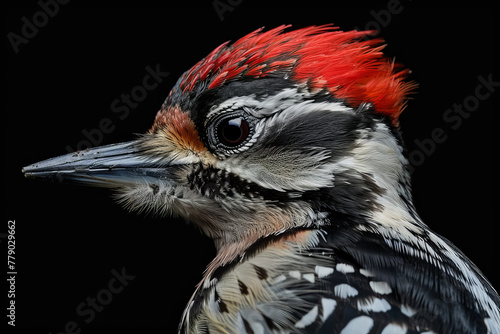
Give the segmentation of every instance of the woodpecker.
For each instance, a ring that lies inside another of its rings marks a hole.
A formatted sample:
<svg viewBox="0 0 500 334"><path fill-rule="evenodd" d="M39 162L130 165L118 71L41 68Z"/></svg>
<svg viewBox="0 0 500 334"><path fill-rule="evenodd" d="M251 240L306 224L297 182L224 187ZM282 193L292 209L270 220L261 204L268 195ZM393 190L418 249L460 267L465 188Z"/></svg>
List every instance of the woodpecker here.
<svg viewBox="0 0 500 334"><path fill-rule="evenodd" d="M383 54L383 40L374 37L372 31L342 31L330 24L290 30L288 25L266 31L261 28L232 43L222 44L181 76L162 105L150 130L133 141L88 149L35 163L22 169L27 177L74 182L113 189L118 202L129 210L181 217L191 222L213 240L217 251L186 307L179 326L179 333L455 333L500 333L500 297L479 270L461 251L422 222L412 202L408 162L400 133L398 118L416 84L408 80L409 71Z"/></svg>

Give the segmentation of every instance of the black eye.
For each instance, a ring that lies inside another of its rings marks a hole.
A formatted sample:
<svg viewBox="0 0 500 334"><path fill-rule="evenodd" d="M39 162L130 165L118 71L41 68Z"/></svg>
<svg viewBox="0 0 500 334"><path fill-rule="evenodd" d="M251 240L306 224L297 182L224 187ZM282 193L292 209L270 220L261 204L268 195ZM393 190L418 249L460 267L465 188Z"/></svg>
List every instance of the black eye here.
<svg viewBox="0 0 500 334"><path fill-rule="evenodd" d="M230 147L235 147L242 143L248 137L249 133L249 126L245 119L241 117L235 117L222 120L217 126L217 136L220 142L224 145Z"/></svg>
<svg viewBox="0 0 500 334"><path fill-rule="evenodd" d="M209 146L217 156L221 158L246 151L256 142L257 129L259 129L259 119L253 116L250 109L243 108L241 109L233 110L214 115L208 119L205 126L207 130L205 139L208 141Z"/></svg>

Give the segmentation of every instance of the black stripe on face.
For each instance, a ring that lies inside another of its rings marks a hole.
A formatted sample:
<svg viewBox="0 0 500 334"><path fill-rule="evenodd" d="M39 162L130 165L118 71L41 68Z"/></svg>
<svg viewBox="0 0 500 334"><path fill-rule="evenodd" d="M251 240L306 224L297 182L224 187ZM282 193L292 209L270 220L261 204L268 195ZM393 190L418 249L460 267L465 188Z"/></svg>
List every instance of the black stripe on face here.
<svg viewBox="0 0 500 334"><path fill-rule="evenodd" d="M271 189L265 188L255 183L246 180L234 173L208 165L199 163L191 166L191 171L188 176L187 181L191 189L196 189L204 196L212 199L216 198L223 199L232 197L237 194L249 199L260 198L273 202L280 202L287 203L290 199L289 194Z"/></svg>
<svg viewBox="0 0 500 334"><path fill-rule="evenodd" d="M329 152L334 161L339 157L347 156L354 145L360 134L358 130L365 129L371 129L374 125L374 120L352 112L338 112L318 109L307 113L295 115L284 122L278 122L268 129L263 135L262 142L268 147L284 147L290 150L303 150L305 155L311 148L320 149L324 149Z"/></svg>

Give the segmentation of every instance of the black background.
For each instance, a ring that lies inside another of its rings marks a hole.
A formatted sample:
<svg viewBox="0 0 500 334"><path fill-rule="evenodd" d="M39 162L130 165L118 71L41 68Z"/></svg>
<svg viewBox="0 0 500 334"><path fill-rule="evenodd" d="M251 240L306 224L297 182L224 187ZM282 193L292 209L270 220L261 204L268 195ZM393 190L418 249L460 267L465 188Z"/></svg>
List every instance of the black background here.
<svg viewBox="0 0 500 334"><path fill-rule="evenodd" d="M434 128L442 128L447 136L412 174L416 206L424 221L434 230L449 239L474 261L496 288L500 288L500 274L498 270L498 171L497 164L498 90L487 99L455 130L442 119L445 111L475 94L479 75L500 82L500 74L496 66L498 33L495 10L491 8L447 8L425 7L414 1L401 0L396 13L388 17L384 11L391 1L370 7L320 6L312 2L284 3L280 6L233 0L232 11L223 12L222 21L210 1L201 7L191 3L162 8L81 8L76 0L67 4L15 53L7 37L9 31L21 35L24 15L29 21L40 8L35 2L6 11L3 53L7 55L3 100L2 161L3 191L1 233L5 233L8 219L16 221L16 326L19 332L60 333L69 321L75 321L82 333L109 332L131 329L141 333L152 327L167 333L175 332L183 309L214 253L212 243L189 224L168 218L158 218L126 212L113 202L110 191L24 179L21 167L41 160L66 153L67 144L74 148L85 138L81 131L97 128L102 118L112 119L115 130L103 136L101 144L127 141L148 130L158 109L179 76L221 43L238 38L260 27L270 28L286 23L296 28L333 22L344 30L375 28L378 14L380 35L388 42L386 53L413 70L411 78L419 83L418 92L401 117L403 134L410 152L418 148L414 140L428 140ZM111 103L142 83L148 65L153 68L157 65L170 75L121 121L111 109ZM89 324L76 311L77 306L106 287L112 277L111 270L122 270L135 277ZM2 235L2 278L6 271L6 238ZM0 294L5 301L7 290L3 289ZM2 313L2 326L8 321Z"/></svg>

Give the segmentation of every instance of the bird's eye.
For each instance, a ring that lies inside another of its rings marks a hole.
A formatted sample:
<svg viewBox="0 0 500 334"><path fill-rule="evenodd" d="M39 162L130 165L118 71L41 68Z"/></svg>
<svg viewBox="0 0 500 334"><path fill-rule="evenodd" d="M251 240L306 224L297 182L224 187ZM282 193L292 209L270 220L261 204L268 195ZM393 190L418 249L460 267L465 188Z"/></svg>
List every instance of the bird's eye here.
<svg viewBox="0 0 500 334"><path fill-rule="evenodd" d="M234 118L225 119L218 123L217 128L217 136L220 142L224 145L228 147L235 147L243 143L248 136L250 131L249 126L245 119L241 117L236 117Z"/></svg>
<svg viewBox="0 0 500 334"><path fill-rule="evenodd" d="M209 144L216 152L218 154L227 156L236 153L240 153L252 146L255 141L255 130L257 121L254 117L244 110L237 110L239 111L226 113L213 117L213 119L208 120L207 133L207 137Z"/></svg>

